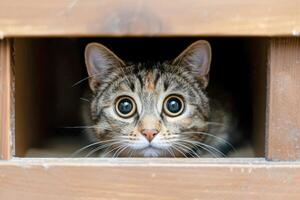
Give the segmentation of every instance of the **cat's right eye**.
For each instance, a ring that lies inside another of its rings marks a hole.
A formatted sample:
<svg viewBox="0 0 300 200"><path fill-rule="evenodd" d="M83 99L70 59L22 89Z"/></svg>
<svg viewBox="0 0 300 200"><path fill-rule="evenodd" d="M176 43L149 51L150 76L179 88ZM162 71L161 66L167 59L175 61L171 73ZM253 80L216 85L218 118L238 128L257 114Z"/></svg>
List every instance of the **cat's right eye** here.
<svg viewBox="0 0 300 200"><path fill-rule="evenodd" d="M117 113L120 117L127 118L131 117L136 111L136 105L134 101L131 97L125 96L123 96L118 98L115 105L115 109Z"/></svg>
<svg viewBox="0 0 300 200"><path fill-rule="evenodd" d="M173 117L179 116L183 111L184 109L184 103L182 97L181 97L177 95L169 95L171 96L167 97L164 103L164 111L168 116Z"/></svg>

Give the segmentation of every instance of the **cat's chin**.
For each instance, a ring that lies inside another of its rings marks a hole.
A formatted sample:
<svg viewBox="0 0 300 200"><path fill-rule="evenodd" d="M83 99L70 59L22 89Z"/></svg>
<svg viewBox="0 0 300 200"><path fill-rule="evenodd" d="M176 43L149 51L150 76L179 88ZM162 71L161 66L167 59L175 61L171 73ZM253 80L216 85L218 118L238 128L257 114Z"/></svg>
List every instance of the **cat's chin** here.
<svg viewBox="0 0 300 200"><path fill-rule="evenodd" d="M161 154L161 150L157 148L150 146L148 147L147 147L141 150L142 151L142 155L145 157L159 157Z"/></svg>

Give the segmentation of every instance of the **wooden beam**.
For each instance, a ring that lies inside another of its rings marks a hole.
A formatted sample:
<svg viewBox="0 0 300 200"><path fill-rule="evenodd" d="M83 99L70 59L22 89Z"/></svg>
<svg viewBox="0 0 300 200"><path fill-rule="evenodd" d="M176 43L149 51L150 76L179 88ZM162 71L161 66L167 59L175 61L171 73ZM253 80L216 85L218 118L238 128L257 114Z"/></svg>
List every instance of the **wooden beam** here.
<svg viewBox="0 0 300 200"><path fill-rule="evenodd" d="M229 0L225 1L215 0L203 0L195 1L189 0L185 1L181 0L166 1L156 0L129 0L125 1L121 0L83 0L44 0L46 1L34 0L21 1L19 0L0 0L0 37L46 36L136 36L145 35L149 36L158 35L170 36L187 35L218 36L300 36L300 0Z"/></svg>
<svg viewBox="0 0 300 200"><path fill-rule="evenodd" d="M269 52L269 75L268 109L267 138L267 158L273 160L295 160L300 159L300 38L276 38L271 40Z"/></svg>
<svg viewBox="0 0 300 200"><path fill-rule="evenodd" d="M73 199L154 199L221 199L225 200L240 199L281 199L296 200L300 199L300 163L267 162L262 159L247 159L241 160L231 159L153 159L146 159L26 159L15 159L11 161L0 161L0 199L21 199L25 200L46 199L58 199L62 200Z"/></svg>
<svg viewBox="0 0 300 200"><path fill-rule="evenodd" d="M8 159L11 157L12 149L12 144L13 144L11 135L13 127L13 119L12 119L14 111L13 94L14 86L11 84L13 83L12 78L11 55L12 57L11 50L11 46L9 40L0 40L0 159Z"/></svg>

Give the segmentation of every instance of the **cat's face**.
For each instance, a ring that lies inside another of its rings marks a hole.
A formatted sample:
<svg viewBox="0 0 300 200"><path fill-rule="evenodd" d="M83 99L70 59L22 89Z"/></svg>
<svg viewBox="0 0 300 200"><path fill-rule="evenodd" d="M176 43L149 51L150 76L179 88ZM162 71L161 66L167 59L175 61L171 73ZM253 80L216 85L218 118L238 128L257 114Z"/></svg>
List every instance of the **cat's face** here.
<svg viewBox="0 0 300 200"><path fill-rule="evenodd" d="M91 115L95 124L94 129L95 136L106 145L107 156L159 157L166 156L185 156L193 153L193 149L199 149L200 143L205 139L204 135L199 133L207 131L208 126L207 121L209 114L209 110L208 99L205 94L204 91L208 83L208 75L211 56L210 45L205 41L198 41L191 45L172 62L167 62L153 66L148 66L145 64L128 64L124 62L104 46L96 43L92 43L87 46L85 54L87 68L90 76L90 86L94 93L94 96L91 103Z"/></svg>

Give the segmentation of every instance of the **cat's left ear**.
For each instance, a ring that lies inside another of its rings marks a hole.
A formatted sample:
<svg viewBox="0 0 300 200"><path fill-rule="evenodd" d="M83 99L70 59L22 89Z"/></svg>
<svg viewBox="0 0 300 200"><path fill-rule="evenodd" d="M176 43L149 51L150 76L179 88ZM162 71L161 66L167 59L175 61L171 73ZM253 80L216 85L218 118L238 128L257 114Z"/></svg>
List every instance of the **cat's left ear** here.
<svg viewBox="0 0 300 200"><path fill-rule="evenodd" d="M201 87L206 88L208 84L209 80L209 73L211 61L211 49L210 45L207 41L203 40L200 40L195 42L188 47L176 58L173 60L172 64L180 67L184 67L188 69L199 81L201 85Z"/></svg>

